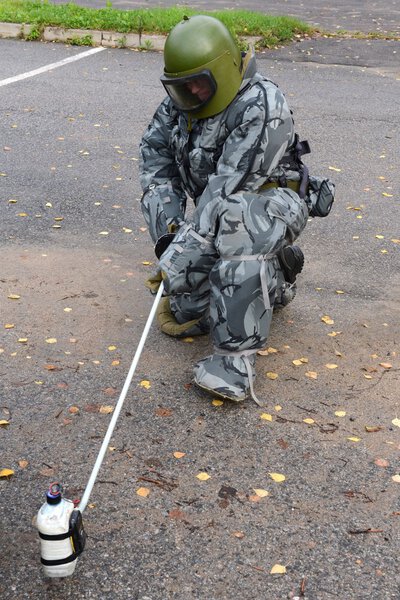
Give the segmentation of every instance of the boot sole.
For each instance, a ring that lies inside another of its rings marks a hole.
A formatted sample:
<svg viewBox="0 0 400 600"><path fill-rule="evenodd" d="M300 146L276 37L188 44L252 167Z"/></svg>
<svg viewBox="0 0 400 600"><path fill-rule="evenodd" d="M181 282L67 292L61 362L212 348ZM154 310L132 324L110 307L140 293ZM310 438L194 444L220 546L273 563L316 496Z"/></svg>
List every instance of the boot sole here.
<svg viewBox="0 0 400 600"><path fill-rule="evenodd" d="M228 400L235 403L239 403L243 401L247 398L247 395L244 396L240 398L234 398L223 393L206 387L201 385L195 380L194 381L195 385L200 389L204 391L209 395L214 396L216 396L225 400Z"/></svg>

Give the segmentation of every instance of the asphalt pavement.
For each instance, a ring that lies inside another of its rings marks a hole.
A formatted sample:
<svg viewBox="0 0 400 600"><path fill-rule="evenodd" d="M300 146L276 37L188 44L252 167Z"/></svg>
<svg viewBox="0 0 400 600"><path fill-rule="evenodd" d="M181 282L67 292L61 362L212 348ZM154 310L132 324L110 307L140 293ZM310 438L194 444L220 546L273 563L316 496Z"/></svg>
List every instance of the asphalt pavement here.
<svg viewBox="0 0 400 600"><path fill-rule="evenodd" d="M312 173L333 178L338 194L330 217L310 221L299 241L307 259L294 303L275 315L267 351L257 359L256 395L266 403L261 409L250 399L240 405L214 403L192 386L192 363L211 351L208 338L179 341L167 338L153 325L84 517L88 540L73 577L55 581L43 578L34 519L50 481L61 480L70 499L81 498L153 302L143 283L156 264L139 205L138 146L142 134L164 92L158 78L162 68L162 54L111 48L0 88L0 220L1 224L0 329L0 419L7 422L0 427L1 465L15 473L0 480L1 599L234 600L238 599L384 600L399 599L399 377L400 293L399 122L400 41L317 38L258 54L258 69L279 84L289 100L300 136L309 140L313 153L306 159ZM85 48L0 39L0 81L84 53ZM383 3L359 4L359 23L378 15ZM387 28L395 17L396 3L387 3ZM334 8L312 12L318 22ZM296 3L282 3L291 13ZM270 573L277 564L284 573Z"/></svg>

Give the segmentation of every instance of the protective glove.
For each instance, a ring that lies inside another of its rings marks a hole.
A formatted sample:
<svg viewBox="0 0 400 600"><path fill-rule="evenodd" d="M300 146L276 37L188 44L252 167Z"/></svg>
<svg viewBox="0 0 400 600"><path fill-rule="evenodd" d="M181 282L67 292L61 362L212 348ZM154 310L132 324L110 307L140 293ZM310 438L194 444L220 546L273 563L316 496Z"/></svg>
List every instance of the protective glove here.
<svg viewBox="0 0 400 600"><path fill-rule="evenodd" d="M214 244L214 237L211 233L204 237L198 233L192 223L186 222L169 242L159 259L159 266L163 273L164 284L166 292L173 295L176 294L189 292L193 289L197 289L200 284L208 277L209 273L218 257Z"/></svg>
<svg viewBox="0 0 400 600"><path fill-rule="evenodd" d="M145 287L149 289L150 290L152 294L156 294L163 279L162 270L158 270L146 280L145 281Z"/></svg>

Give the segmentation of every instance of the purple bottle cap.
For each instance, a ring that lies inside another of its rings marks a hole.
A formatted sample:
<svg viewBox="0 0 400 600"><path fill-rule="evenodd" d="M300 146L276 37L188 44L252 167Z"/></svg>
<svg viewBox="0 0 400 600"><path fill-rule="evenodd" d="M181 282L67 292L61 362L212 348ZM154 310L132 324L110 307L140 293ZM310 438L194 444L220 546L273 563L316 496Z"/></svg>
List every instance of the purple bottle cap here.
<svg viewBox="0 0 400 600"><path fill-rule="evenodd" d="M48 491L46 492L46 496L48 504L57 504L61 501L62 495L62 486L57 482L55 482L50 484Z"/></svg>

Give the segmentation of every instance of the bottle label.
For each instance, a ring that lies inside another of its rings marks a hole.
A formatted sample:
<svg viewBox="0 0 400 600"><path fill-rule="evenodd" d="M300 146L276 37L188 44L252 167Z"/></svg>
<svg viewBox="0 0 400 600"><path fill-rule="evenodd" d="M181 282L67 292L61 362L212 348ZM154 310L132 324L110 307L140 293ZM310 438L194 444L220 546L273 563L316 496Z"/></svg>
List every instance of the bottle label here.
<svg viewBox="0 0 400 600"><path fill-rule="evenodd" d="M53 542L64 540L70 538L71 545L73 550L72 554L64 558L52 560L41 558L42 564L46 566L55 566L65 564L74 561L83 551L85 546L86 538L87 537L83 527L82 514L78 509L74 509L71 514L69 522L69 529L67 533L50 535L39 532L40 538L47 541L55 541Z"/></svg>

